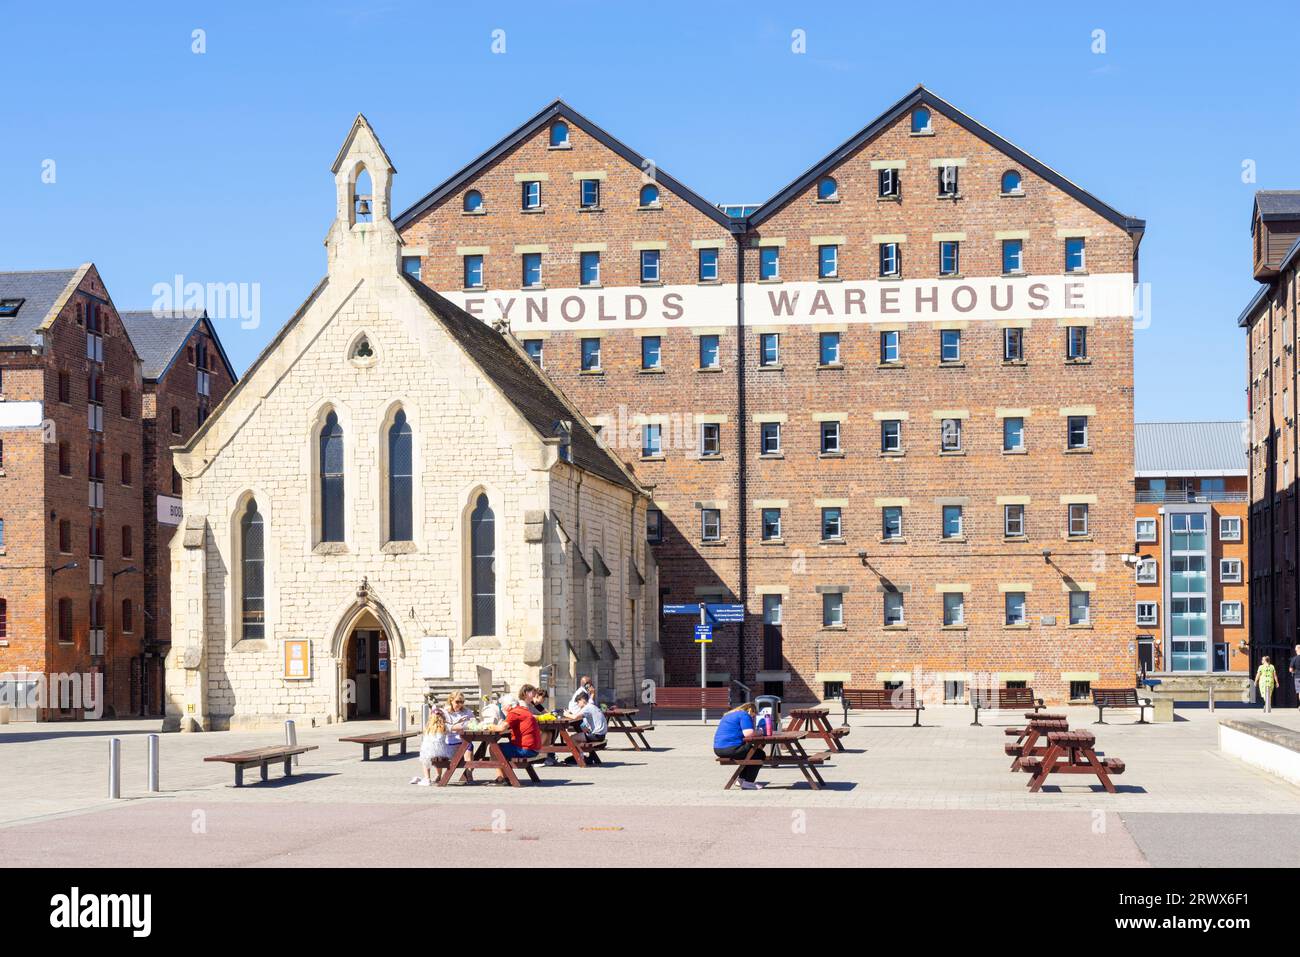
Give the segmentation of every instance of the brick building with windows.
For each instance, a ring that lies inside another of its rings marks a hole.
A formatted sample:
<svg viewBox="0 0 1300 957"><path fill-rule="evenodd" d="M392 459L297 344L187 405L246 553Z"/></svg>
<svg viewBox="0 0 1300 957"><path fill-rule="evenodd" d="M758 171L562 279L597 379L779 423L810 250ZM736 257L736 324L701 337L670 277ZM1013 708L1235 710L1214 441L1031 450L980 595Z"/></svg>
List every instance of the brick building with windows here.
<svg viewBox="0 0 1300 957"><path fill-rule="evenodd" d="M146 598L150 575L144 551L153 516L143 509L152 477L147 474L143 440L141 359L93 263L71 269L0 273L0 516L6 530L0 552L0 668L6 694L21 693L26 704L30 688L39 684L43 698L16 712L19 718L79 717L88 710L117 716L142 713L141 665L149 613ZM56 700L44 683L47 675L103 676L104 697Z"/></svg>
<svg viewBox="0 0 1300 957"><path fill-rule="evenodd" d="M1166 679L1229 673L1244 676L1249 670L1249 565L1246 430L1243 422L1181 422L1173 423L1137 423L1135 431L1136 510L1134 536L1140 555L1135 567L1138 668Z"/></svg>
<svg viewBox="0 0 1300 957"><path fill-rule="evenodd" d="M550 105L397 217L406 269L486 322L503 321L655 496L649 524L665 604L717 599L744 602L745 622L717 626L707 680L809 700L846 686L878 687L913 681L920 667L946 700L964 699L969 683L1027 682L1052 701L1085 695L1091 685L1127 685L1133 680L1133 552L1132 289L1144 224L1112 208L920 86L765 203L742 208L713 205L559 100ZM669 684L698 683L698 656L688 617L660 623Z"/></svg>
<svg viewBox="0 0 1300 957"><path fill-rule="evenodd" d="M1250 426L1249 449L1251 640L1253 666L1266 654L1281 668L1294 654L1300 633L1300 516L1296 485L1300 424L1296 411L1297 367L1297 313L1300 309L1300 190L1258 191L1251 214L1253 276L1261 285L1236 322L1247 334L1247 402ZM1290 682L1284 680L1273 703L1292 706L1298 701Z"/></svg>
<svg viewBox="0 0 1300 957"><path fill-rule="evenodd" d="M146 311L122 313L122 319L141 359L143 391L140 415L142 428L143 528L142 557L145 573L143 645L139 673L143 714L163 715L164 662L170 639L170 540L181 521L181 481L172 461L172 447L182 445L199 428L235 383L237 377L206 312L161 314Z"/></svg>

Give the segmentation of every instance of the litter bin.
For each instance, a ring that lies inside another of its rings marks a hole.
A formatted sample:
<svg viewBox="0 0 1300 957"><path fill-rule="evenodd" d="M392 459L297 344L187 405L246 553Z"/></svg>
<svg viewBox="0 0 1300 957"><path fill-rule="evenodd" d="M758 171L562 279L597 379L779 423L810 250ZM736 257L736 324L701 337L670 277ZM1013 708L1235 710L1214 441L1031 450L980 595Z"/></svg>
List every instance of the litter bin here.
<svg viewBox="0 0 1300 957"><path fill-rule="evenodd" d="M772 716L773 730L779 730L782 724L781 719L781 708L782 700L779 696L771 695L759 695L754 698L754 703L760 715L766 710L770 710Z"/></svg>

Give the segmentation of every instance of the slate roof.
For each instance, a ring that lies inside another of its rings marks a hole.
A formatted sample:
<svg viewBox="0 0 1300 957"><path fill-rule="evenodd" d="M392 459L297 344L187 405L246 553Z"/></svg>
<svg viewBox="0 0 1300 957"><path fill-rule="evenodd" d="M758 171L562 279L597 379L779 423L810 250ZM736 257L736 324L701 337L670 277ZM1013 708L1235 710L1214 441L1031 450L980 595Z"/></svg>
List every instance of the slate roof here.
<svg viewBox="0 0 1300 957"><path fill-rule="evenodd" d="M1167 422L1135 423L1135 473L1138 477L1247 475L1247 425L1240 421L1220 421L1216 422Z"/></svg>
<svg viewBox="0 0 1300 957"><path fill-rule="evenodd" d="M197 326L206 320L206 311L200 310L155 314L152 310L119 312L119 314L141 360L144 380L156 382L164 376ZM233 381L237 377L210 322L208 330Z"/></svg>
<svg viewBox="0 0 1300 957"><path fill-rule="evenodd" d="M0 347L38 345L40 341L37 332L72 281L81 272L81 267L71 269L32 271L0 272L0 299L25 299L14 317L0 317Z"/></svg>
<svg viewBox="0 0 1300 957"><path fill-rule="evenodd" d="M1255 194L1255 207L1259 217L1266 221L1300 219L1300 190L1260 190Z"/></svg>
<svg viewBox="0 0 1300 957"><path fill-rule="evenodd" d="M625 469L608 449L600 444L594 432L545 375L521 350L482 320L474 317L413 277L403 273L404 278L456 342L542 437L554 436L559 421L571 421L570 459L575 465L612 483L634 491L641 491Z"/></svg>

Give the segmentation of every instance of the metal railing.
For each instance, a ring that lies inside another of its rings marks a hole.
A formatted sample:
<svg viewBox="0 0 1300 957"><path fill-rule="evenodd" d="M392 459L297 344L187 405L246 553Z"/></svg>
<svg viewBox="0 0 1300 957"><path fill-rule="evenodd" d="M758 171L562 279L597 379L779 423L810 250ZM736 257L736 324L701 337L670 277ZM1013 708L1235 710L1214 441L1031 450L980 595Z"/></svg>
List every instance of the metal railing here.
<svg viewBox="0 0 1300 957"><path fill-rule="evenodd" d="M1244 491L1228 491L1194 492L1183 490L1156 491L1152 490L1140 490L1135 493L1136 503L1156 504L1243 503L1248 501L1248 493Z"/></svg>

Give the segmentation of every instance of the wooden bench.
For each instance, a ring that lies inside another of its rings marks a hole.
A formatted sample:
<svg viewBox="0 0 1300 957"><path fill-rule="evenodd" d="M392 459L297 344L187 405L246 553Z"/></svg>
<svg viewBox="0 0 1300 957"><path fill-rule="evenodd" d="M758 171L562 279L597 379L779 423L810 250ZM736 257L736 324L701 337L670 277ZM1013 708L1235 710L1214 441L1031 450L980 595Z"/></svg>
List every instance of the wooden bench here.
<svg viewBox="0 0 1300 957"><path fill-rule="evenodd" d="M283 762L284 777L292 777L292 757L317 749L317 746L297 745L293 746L278 746L255 749L223 755L205 757L204 762L218 762L235 765L235 787L241 787L243 783L243 771L248 768L256 767L260 768L260 777L263 782L268 781L268 765L275 762Z"/></svg>
<svg viewBox="0 0 1300 957"><path fill-rule="evenodd" d="M376 747L382 747L382 756L387 759L390 755L390 746L395 743L400 745L400 755L405 755L407 751L407 741L411 738L420 736L422 732L417 730L404 732L396 731L382 732L339 738L339 742L358 743L363 746L363 761L370 761L370 751Z"/></svg>
<svg viewBox="0 0 1300 957"><path fill-rule="evenodd" d="M841 702L844 709L844 721L847 726L850 709L881 711L902 711L911 710L915 712L914 727L920 727L920 713L924 708L924 704L918 700L912 688L906 687L892 690L876 689L844 689L841 694Z"/></svg>
<svg viewBox="0 0 1300 957"><path fill-rule="evenodd" d="M653 689L650 712L650 724L654 723L654 710L656 706L664 710L726 710L730 708L730 689L725 687L657 687Z"/></svg>
<svg viewBox="0 0 1300 957"><path fill-rule="evenodd" d="M1092 689L1093 704L1098 708L1098 724L1105 724L1104 715L1104 710L1108 708L1136 708L1139 712L1139 719L1137 724L1148 724L1145 718L1143 709L1152 707L1152 702L1150 698L1139 698L1136 688L1120 688L1118 689Z"/></svg>
<svg viewBox="0 0 1300 957"><path fill-rule="evenodd" d="M1021 710L1031 707L1035 713L1044 706L1042 698L1035 698L1032 688L1001 688L999 689L972 689L970 693L970 702L974 710L973 726L980 726L979 714L981 710Z"/></svg>

